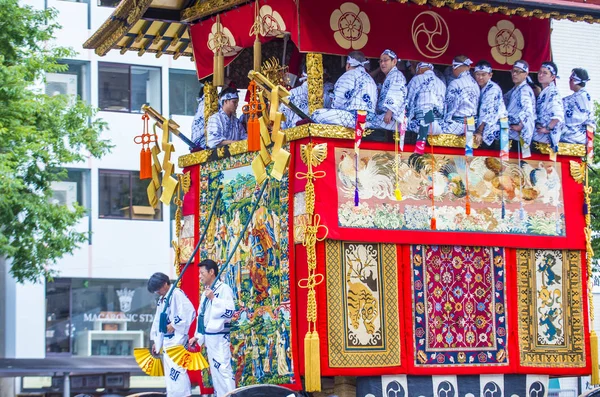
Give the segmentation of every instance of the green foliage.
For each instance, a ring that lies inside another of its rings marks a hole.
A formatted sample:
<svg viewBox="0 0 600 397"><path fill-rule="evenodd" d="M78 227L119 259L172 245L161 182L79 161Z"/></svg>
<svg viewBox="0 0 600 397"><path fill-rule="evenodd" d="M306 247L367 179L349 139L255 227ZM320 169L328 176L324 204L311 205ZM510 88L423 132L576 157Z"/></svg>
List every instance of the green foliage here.
<svg viewBox="0 0 600 397"><path fill-rule="evenodd" d="M36 10L26 6L20 6L17 0L3 0L0 9L0 105L0 253L12 262L10 272L19 282L34 281L57 274L52 265L63 256L88 239L87 233L77 233L73 228L85 213L85 209L80 207L73 209L49 203L52 182L63 180L66 175L62 164L83 162L90 156L98 158L110 150L110 144L99 137L107 125L101 120L94 120L95 110L80 100L75 101L65 96L49 97L41 92L40 87L45 73L65 71L66 66L57 63L58 59L71 57L75 54L69 49L51 46L50 42L59 26L54 22L56 10Z"/></svg>

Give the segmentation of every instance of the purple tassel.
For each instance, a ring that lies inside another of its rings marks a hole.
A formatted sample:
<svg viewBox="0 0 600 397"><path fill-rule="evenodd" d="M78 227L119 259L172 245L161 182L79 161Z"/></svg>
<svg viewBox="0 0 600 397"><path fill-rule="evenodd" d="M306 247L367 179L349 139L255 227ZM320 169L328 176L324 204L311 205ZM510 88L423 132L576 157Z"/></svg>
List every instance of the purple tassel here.
<svg viewBox="0 0 600 397"><path fill-rule="evenodd" d="M501 210L501 218L504 219L505 219L506 213L505 204L503 200Z"/></svg>
<svg viewBox="0 0 600 397"><path fill-rule="evenodd" d="M522 222L525 218L525 212L523 208L521 206L519 213L520 211L519 216L519 217Z"/></svg>
<svg viewBox="0 0 600 397"><path fill-rule="evenodd" d="M354 202L355 206L358 206L359 204L359 195L358 186L355 190Z"/></svg>
<svg viewBox="0 0 600 397"><path fill-rule="evenodd" d="M587 203L584 203L583 206L583 215L586 216L588 215L588 207Z"/></svg>

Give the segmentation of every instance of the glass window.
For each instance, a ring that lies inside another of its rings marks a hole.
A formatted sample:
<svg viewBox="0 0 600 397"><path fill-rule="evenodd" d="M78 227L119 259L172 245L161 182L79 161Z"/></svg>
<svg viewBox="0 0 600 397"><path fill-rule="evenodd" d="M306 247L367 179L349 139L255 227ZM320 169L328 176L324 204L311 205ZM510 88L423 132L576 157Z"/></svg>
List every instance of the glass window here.
<svg viewBox="0 0 600 397"><path fill-rule="evenodd" d="M145 220L162 220L162 203L156 210L151 207L148 202L147 191L149 180L140 181L138 171L129 171L99 170L99 218L106 218L128 219Z"/></svg>
<svg viewBox="0 0 600 397"><path fill-rule="evenodd" d="M98 6L115 7L118 5L121 0L98 0Z"/></svg>
<svg viewBox="0 0 600 397"><path fill-rule="evenodd" d="M197 98L199 95L200 85L195 71L173 69L169 69L169 95L170 113L173 115L186 115L191 116L195 115L198 105Z"/></svg>
<svg viewBox="0 0 600 397"><path fill-rule="evenodd" d="M74 203L89 209L90 207L89 193L90 189L90 170L68 169L65 176L62 181L52 182L52 189L53 193L51 199L51 203L72 207Z"/></svg>
<svg viewBox="0 0 600 397"><path fill-rule="evenodd" d="M66 95L70 95L74 97L78 97L85 101L89 101L89 87L88 89L89 64L86 62L68 61L60 60L59 63L67 65L68 69L63 72L53 73L47 73L46 78L45 93L50 96L61 94Z"/></svg>
<svg viewBox="0 0 600 397"><path fill-rule="evenodd" d="M77 356L131 356L135 347L150 347L149 335L156 308L156 296L147 292L147 280L97 279L57 279L47 284L47 301L53 300L57 309L48 312L47 331L47 352L54 351L61 353L70 353ZM68 333L51 332L55 329L69 329ZM67 319L68 326L64 326L65 321L58 322L59 315ZM57 298L57 291L63 291L61 300ZM50 321L54 312L60 313ZM54 339L49 338L52 333Z"/></svg>
<svg viewBox="0 0 600 397"><path fill-rule="evenodd" d="M99 106L101 110L137 113L141 113L141 105L148 104L158 111L161 112L161 83L160 68L135 66L122 64L104 63L99 63L98 91L99 95Z"/></svg>

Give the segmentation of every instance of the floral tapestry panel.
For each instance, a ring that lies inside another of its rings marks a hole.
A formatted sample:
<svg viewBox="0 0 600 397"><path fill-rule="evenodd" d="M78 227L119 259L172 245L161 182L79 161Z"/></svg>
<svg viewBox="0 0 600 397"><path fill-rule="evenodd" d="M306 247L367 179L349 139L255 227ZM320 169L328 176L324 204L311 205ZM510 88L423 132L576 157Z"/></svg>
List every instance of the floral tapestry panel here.
<svg viewBox="0 0 600 397"><path fill-rule="evenodd" d="M387 367L400 365L400 345L398 304L398 276L396 246L392 244L367 244L326 240L326 267L328 326L329 366L333 368Z"/></svg>
<svg viewBox="0 0 600 397"><path fill-rule="evenodd" d="M517 250L518 270L518 286L520 299L518 300L520 353L521 365L536 367L567 367L576 368L585 367L586 363L584 340L584 322L582 280L580 251L558 250Z"/></svg>
<svg viewBox="0 0 600 397"><path fill-rule="evenodd" d="M551 236L565 236L565 223L561 168L552 161L512 160L503 163L496 157L469 157L453 155L409 154L399 155L397 175L395 153L389 151L361 150L358 163L353 150L344 148L335 148L337 169L336 178L338 198L338 222L341 227L389 230L430 230L430 221L432 214L432 194L434 198L437 230ZM397 202L394 193L397 180L403 199ZM471 207L471 215L465 216L467 190ZM354 198L357 180L360 202L355 207ZM505 213L502 217L503 202Z"/></svg>
<svg viewBox="0 0 600 397"><path fill-rule="evenodd" d="M298 244L303 243L304 239L304 231L307 225L309 220L309 216L306 212L306 193L303 191L295 193L294 198L294 222L293 220L294 228L293 232L294 238L294 243Z"/></svg>
<svg viewBox="0 0 600 397"><path fill-rule="evenodd" d="M231 287L234 295L236 310L233 317L230 336L232 345L233 369L238 387L253 384L298 384L293 372L297 364L292 362L295 345L291 326L290 277L288 229L289 189L287 173L281 181L270 179L255 212L251 213L252 207L258 198L261 185L257 185L250 164L254 157L254 152L207 163L201 167L200 228L203 228L211 208L214 195L218 188L222 186L222 197L208 230L206 239L201 249L201 257L214 259L222 268L230 255L232 259L221 272L221 279ZM234 252L235 243L239 238L240 244ZM244 232L244 226L247 221L250 225Z"/></svg>
<svg viewBox="0 0 600 397"><path fill-rule="evenodd" d="M415 365L419 367L435 366L507 365L507 332L504 249L494 247L443 246L412 245L411 250L415 356Z"/></svg>

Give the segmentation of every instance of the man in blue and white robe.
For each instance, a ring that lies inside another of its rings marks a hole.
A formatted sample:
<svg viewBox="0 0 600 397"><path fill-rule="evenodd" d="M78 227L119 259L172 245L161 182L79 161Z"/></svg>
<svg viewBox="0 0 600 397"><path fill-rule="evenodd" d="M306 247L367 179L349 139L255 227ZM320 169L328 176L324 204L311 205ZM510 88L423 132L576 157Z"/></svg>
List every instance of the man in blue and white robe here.
<svg viewBox="0 0 600 397"><path fill-rule="evenodd" d="M443 126L443 132L448 134L457 135L464 135L467 127L467 118L476 118L480 94L479 86L470 73L471 60L464 56L458 56L454 58L452 65L454 78L448 85L445 100L445 113Z"/></svg>
<svg viewBox="0 0 600 397"><path fill-rule="evenodd" d="M476 81L481 88L479 107L477 117L477 129L475 133L475 141L478 146L482 142L489 146L500 137L500 119L507 117L507 111L503 99L503 94L501 89L498 84L491 80L493 73L490 62L480 60L474 69Z"/></svg>
<svg viewBox="0 0 600 397"><path fill-rule="evenodd" d="M236 111L239 99L237 91L233 88L225 88L219 95L219 103L220 107L219 111L211 116L208 121L208 139L207 146L212 149L218 146L228 145L236 141L247 139L247 134L243 124L236 116Z"/></svg>
<svg viewBox="0 0 600 397"><path fill-rule="evenodd" d="M527 79L529 71L529 66L526 61L521 60L516 61L511 72L513 83L516 85L504 95L504 100L507 107L508 114L509 130L509 138L515 140L522 139L526 149L530 146L535 127L536 113L535 108L536 100L533 91L529 85Z"/></svg>
<svg viewBox="0 0 600 397"><path fill-rule="evenodd" d="M550 144L554 152L558 153L558 144L560 140L564 119L564 110L562 100L556 85L557 71L557 65L553 62L544 62L541 67L538 73L538 80L542 85L543 89L537 99L536 108L537 119L536 120L536 130L533 136L533 141Z"/></svg>
<svg viewBox="0 0 600 397"><path fill-rule="evenodd" d="M167 333L160 332L160 316L167 304L166 296L171 288L169 277L163 273L153 273L148 282L148 291L159 295L156 311L150 333L150 339L153 343L153 350L156 355L163 349L162 358L165 376L167 396L186 397L191 395L191 383L186 369L177 365L165 352L169 347L186 344L188 340L188 331L196 315L193 305L181 289L175 288L169 300L166 312L167 318Z"/></svg>
<svg viewBox="0 0 600 397"><path fill-rule="evenodd" d="M308 84L306 74L304 72L299 80L303 83L299 86L290 90L290 94L288 97L289 101L306 114L308 115L309 111L308 94ZM297 122L302 119L287 106L283 104L280 104L280 111L285 117L285 121L282 122L281 128L284 129L295 127Z"/></svg>
<svg viewBox="0 0 600 397"><path fill-rule="evenodd" d="M192 140L197 147L201 149L206 149L205 119L205 98L201 89L198 99L197 97L198 105L197 109L192 125Z"/></svg>
<svg viewBox="0 0 600 397"><path fill-rule="evenodd" d="M197 343L201 346L205 343L211 377L216 397L222 397L236 388L234 376L231 364L230 336L231 320L235 311L234 296L230 286L217 279L219 271L217 263L210 259L206 259L199 263L201 283L206 287L200 300L198 322L203 319L199 316L203 314L204 332L197 331L190 341L190 346ZM205 312L201 312L206 301Z"/></svg>
<svg viewBox="0 0 600 397"><path fill-rule="evenodd" d="M407 93L406 80L403 74L397 67L398 58L394 51L386 50L381 54L380 61L380 66L381 70L386 76L380 92L376 108L376 114L367 124L367 128L380 128L390 130L395 130L397 124L401 124L404 120L406 109L406 99Z"/></svg>
<svg viewBox="0 0 600 397"><path fill-rule="evenodd" d="M331 109L318 109L313 113L312 118L316 123L340 125L349 128L355 128L356 124L356 114L358 110L367 111L367 118L372 118L375 113L377 96L377 87L375 82L366 70L364 66L369 64L363 53L359 51L354 51L347 56L346 71L338 80L335 85L334 91L334 95Z"/></svg>
<svg viewBox="0 0 600 397"><path fill-rule="evenodd" d="M444 107L444 103L446 92L446 86L434 73L432 64L421 62L416 67L416 75L410 80L407 90L408 95L407 99L408 123L407 129L414 132L418 132L421 125L424 125L424 115L432 109L434 116L434 121L430 124L432 134L440 134L442 130L440 124L443 118Z"/></svg>
<svg viewBox="0 0 600 397"><path fill-rule="evenodd" d="M572 70L569 83L571 89L574 93L564 98L563 103L565 114L565 122L563 128L561 139L562 142L578 144L587 144L587 131L588 125L592 130L596 130L596 123L593 111L593 106L590 95L585 88L586 84L589 80L588 72L580 67Z"/></svg>

